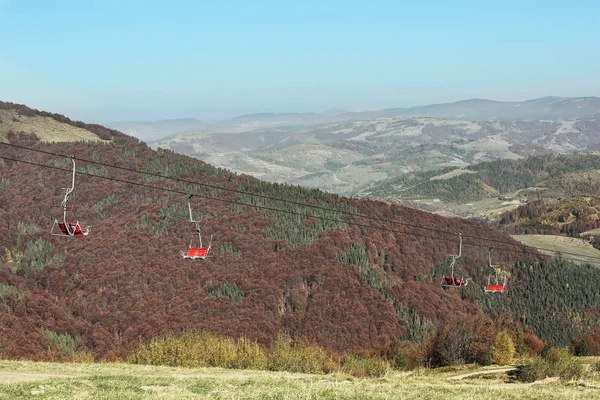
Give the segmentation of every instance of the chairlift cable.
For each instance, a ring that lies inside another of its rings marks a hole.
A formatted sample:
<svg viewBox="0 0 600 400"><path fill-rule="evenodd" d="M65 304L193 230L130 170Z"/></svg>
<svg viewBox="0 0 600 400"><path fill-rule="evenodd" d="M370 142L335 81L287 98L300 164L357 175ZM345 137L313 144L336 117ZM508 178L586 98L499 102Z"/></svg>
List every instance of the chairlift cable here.
<svg viewBox="0 0 600 400"><path fill-rule="evenodd" d="M192 181L186 179L120 166L76 157L69 155L42 150L24 146L0 142L1 145L27 150L58 157L70 158L74 158L80 161L110 168L113 168L159 178L168 179L184 183L192 184L239 194L242 194L265 199L299 206L318 210L332 212L361 218L369 220L406 226L407 227L451 235L455 235L455 232L440 229L421 226L400 221L392 221L387 219L365 215L349 211L343 211L315 205L307 204L290 200L234 189L212 184ZM494 239L487 240L492 243L507 244L512 244L504 240ZM462 237L477 240L481 239L479 236L465 235ZM312 215L300 214L306 217L323 219L327 217L320 217Z"/></svg>
<svg viewBox="0 0 600 400"><path fill-rule="evenodd" d="M451 238L438 237L374 225L342 220L323 216L316 216L299 212L279 209L260 205L246 203L220 198L205 195L197 193L191 193L180 190L135 182L113 177L93 174L85 172L78 172L79 174L88 176L155 190L164 191L187 196L192 195L196 197L255 208L270 211L339 223L407 235L449 242L455 242ZM480 236L462 236L490 242L496 242L512 246L520 246L521 250L513 250L502 247L490 247L490 248L508 252L517 252L539 256L546 256L537 252L526 251L526 247L556 253L556 250L534 246L529 246L518 242L514 243L487 238ZM65 168L2 156L0 158L9 161L18 162L45 168L67 172L72 172ZM564 259L575 261L588 261L595 260L600 261L600 257L586 256L582 256L576 253L566 252L558 252L567 255L577 256L579 258L561 257ZM434 231L440 233L452 233L454 236L456 233L437 229L415 226L415 228ZM484 245L473 243L463 242L464 245L482 248ZM328 209L330 211L344 214L344 212ZM389 223L397 223L396 221L382 220Z"/></svg>

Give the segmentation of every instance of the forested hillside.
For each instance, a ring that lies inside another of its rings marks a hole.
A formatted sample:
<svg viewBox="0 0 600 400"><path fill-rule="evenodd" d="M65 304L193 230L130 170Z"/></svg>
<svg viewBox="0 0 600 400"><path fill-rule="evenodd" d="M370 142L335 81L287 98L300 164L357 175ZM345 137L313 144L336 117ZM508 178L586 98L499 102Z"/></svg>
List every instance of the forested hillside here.
<svg viewBox="0 0 600 400"><path fill-rule="evenodd" d="M244 336L267 345L281 332L335 352L377 352L396 340L418 341L442 326L459 321L488 321L492 317L534 329L542 338L563 343L597 325L598 297L591 289L600 283L600 271L565 265L538 266L539 255L484 224L439 216L382 202L348 199L315 190L263 182L245 175L237 175L170 151L153 151L141 142L114 131L64 119L64 123L101 133L108 142L42 143L33 135L9 132L4 141L17 145L213 185L208 187L79 161L73 212L84 226L93 226L89 237L65 239L47 235L70 179L70 159L0 145L0 214L4 221L0 236L3 263L0 267L0 357L44 358L53 340L61 340L98 357L125 356L137 343L164 333L201 330L234 337ZM147 186L198 194L193 200L196 212L202 214L204 238L212 236L212 257L205 260L183 260L179 255L195 232L187 219L187 197ZM474 280L464 291L442 290L438 284L446 271L448 256L457 252L456 231L464 235L463 257L457 263L461 274ZM494 245L494 261L510 274L508 294L495 297L483 294L487 251ZM217 189L214 185L321 207L329 211ZM66 170L44 168L7 159L23 160ZM368 215L380 220L371 220L345 214L341 211ZM587 322L577 325L565 323L576 317ZM567 282L571 291L554 290ZM136 185L103 179L99 177L129 181ZM22 108L29 114L38 111Z"/></svg>
<svg viewBox="0 0 600 400"><path fill-rule="evenodd" d="M384 198L438 198L446 202L465 202L481 200L491 196L499 196L520 190L533 188L536 194L552 198L579 195L600 194L600 180L596 179L596 174L600 167L600 155L592 154L580 154L576 155L548 155L516 160L500 160L472 165L460 170L452 176L444 177L457 169L452 167L413 175L409 175L390 181L379 183L369 190L365 195ZM528 193L521 193L522 197L527 197Z"/></svg>
<svg viewBox="0 0 600 400"><path fill-rule="evenodd" d="M588 196L580 196L552 201L537 200L530 202L514 210L503 213L499 218L499 223L505 231L517 234L542 234L557 235L562 234L573 237L578 237L585 232L600 228L600 197Z"/></svg>

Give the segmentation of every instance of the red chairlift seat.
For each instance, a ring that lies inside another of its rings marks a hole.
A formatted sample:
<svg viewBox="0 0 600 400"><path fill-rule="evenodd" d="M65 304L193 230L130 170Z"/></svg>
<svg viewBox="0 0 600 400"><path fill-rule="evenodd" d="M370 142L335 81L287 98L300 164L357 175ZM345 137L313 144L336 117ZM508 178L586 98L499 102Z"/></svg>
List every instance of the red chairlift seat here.
<svg viewBox="0 0 600 400"><path fill-rule="evenodd" d="M444 282L441 286L448 287L463 287L467 285L466 281L462 278L457 277L453 278L452 276L445 276L444 278Z"/></svg>
<svg viewBox="0 0 600 400"><path fill-rule="evenodd" d="M208 256L209 248L191 248L191 247L187 249L187 253L182 252L182 257L185 259L204 259Z"/></svg>
<svg viewBox="0 0 600 400"><path fill-rule="evenodd" d="M83 231L80 223L77 221L76 223L68 222L66 224L63 222L59 222L58 225L63 235L68 236L87 236L89 233L89 229ZM67 228L68 225L68 230Z"/></svg>
<svg viewBox="0 0 600 400"><path fill-rule="evenodd" d="M488 284L485 290L486 293L503 293L505 288L504 284Z"/></svg>
<svg viewBox="0 0 600 400"><path fill-rule="evenodd" d="M461 287L466 286L466 283L464 279L456 277L458 278L454 278L454 285L457 286Z"/></svg>

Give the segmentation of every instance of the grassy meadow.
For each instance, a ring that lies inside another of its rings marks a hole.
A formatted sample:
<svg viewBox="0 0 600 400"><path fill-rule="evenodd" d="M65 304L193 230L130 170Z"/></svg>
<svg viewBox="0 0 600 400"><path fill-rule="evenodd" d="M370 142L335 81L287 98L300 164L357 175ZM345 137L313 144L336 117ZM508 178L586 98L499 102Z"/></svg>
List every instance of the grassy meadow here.
<svg viewBox="0 0 600 400"><path fill-rule="evenodd" d="M600 251L596 249L589 243L581 239L561 236L545 235L512 235L513 238L527 245L539 248L549 249L552 251L540 250L541 253L555 257L559 253L564 252L569 254L564 255L574 261L580 263L588 263L600 268L600 262L592 260L600 256Z"/></svg>
<svg viewBox="0 0 600 400"><path fill-rule="evenodd" d="M483 367L471 366L449 367L433 370L423 369L410 372L393 372L382 378L357 378L342 374L316 375L298 373L224 369L220 368L179 368L110 363L77 364L73 363L47 363L23 361L0 361L0 399L232 399L475 399L482 400L523 399L600 399L600 382L597 378L566 383L550 378L532 383L509 383L506 371L509 367Z"/></svg>

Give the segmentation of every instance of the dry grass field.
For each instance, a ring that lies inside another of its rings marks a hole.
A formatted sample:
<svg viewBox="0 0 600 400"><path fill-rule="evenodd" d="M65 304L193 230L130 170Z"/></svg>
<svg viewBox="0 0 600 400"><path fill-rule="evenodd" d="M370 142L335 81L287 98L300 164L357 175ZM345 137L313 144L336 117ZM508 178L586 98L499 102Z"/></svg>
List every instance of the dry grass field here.
<svg viewBox="0 0 600 400"><path fill-rule="evenodd" d="M31 133L35 133L40 140L47 142L63 142L86 141L104 141L95 134L87 130L59 122L52 118L39 116L28 116L20 115L14 110L0 110L0 139L5 138L8 131Z"/></svg>
<svg viewBox="0 0 600 400"><path fill-rule="evenodd" d="M595 249L591 244L581 239L560 236L546 235L512 235L513 238L529 246L546 249L550 250L539 250L543 253L552 256L557 256L558 253L565 253L565 257L581 263L589 263L600 268L600 261L594 259L600 258L600 250Z"/></svg>
<svg viewBox="0 0 600 400"><path fill-rule="evenodd" d="M41 363L24 361L0 361L0 399L345 399L491 399L495 400L512 399L600 399L600 380L590 380L565 383L552 378L529 384L523 383L509 383L505 371L510 368L468 366L408 372L395 372L383 378L371 379L360 379L341 374L323 375L210 368L190 369L110 363L82 364Z"/></svg>

